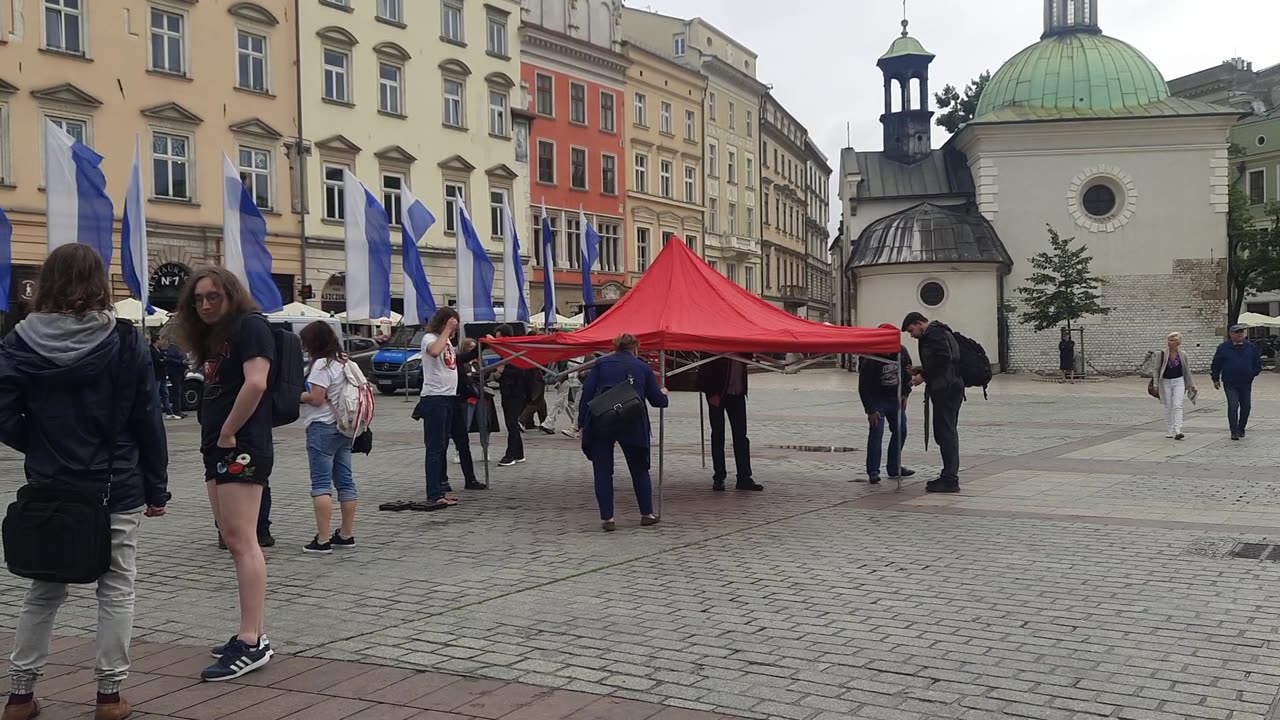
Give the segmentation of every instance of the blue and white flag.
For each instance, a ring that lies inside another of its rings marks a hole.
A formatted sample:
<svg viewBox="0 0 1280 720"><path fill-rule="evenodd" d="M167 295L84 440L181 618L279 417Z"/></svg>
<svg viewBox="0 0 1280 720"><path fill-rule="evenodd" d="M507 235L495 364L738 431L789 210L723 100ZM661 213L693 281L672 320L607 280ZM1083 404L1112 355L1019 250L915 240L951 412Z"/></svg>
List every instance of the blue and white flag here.
<svg viewBox="0 0 1280 720"><path fill-rule="evenodd" d="M141 166L140 139L135 138L135 151L126 198L122 222L121 245L122 254L121 263L125 283L144 308L147 315L155 314L155 309L148 301L148 256L147 231L144 207L145 203Z"/></svg>
<svg viewBox="0 0 1280 720"><path fill-rule="evenodd" d="M580 226L582 233L582 250L581 265L583 288L584 320L589 321L593 320L595 315L594 302L594 293L591 276L593 266L598 259L601 239L597 232L587 219L580 206Z"/></svg>
<svg viewBox="0 0 1280 720"><path fill-rule="evenodd" d="M100 167L104 158L47 119L45 123L44 145L47 230L49 251L66 244L80 243L96 249L110 273L113 243L114 208L107 194L105 177Z"/></svg>
<svg viewBox="0 0 1280 720"><path fill-rule="evenodd" d="M421 258L418 244L436 221L434 215L403 184L400 193L403 218L402 255L404 294L404 309L402 323L407 326L425 325L436 311L437 307Z"/></svg>
<svg viewBox="0 0 1280 720"><path fill-rule="evenodd" d="M544 327L553 327L556 322L556 309L554 259L555 238L544 200L542 207L542 251L544 274Z"/></svg>
<svg viewBox="0 0 1280 720"><path fill-rule="evenodd" d="M282 296L272 277L272 258L267 246L267 229L265 220L229 158L224 153L224 175L223 179L224 201L224 266L241 280L264 313L279 312L283 307Z"/></svg>
<svg viewBox="0 0 1280 720"><path fill-rule="evenodd" d="M530 319L528 304L525 294L525 275L521 257L521 248L512 211L508 201L504 196L504 205L503 209L505 221L504 236L504 309L506 322L528 323Z"/></svg>
<svg viewBox="0 0 1280 720"><path fill-rule="evenodd" d="M346 316L348 322L391 317L391 251L389 218L383 206L355 175L344 169L346 273Z"/></svg>
<svg viewBox="0 0 1280 720"><path fill-rule="evenodd" d="M460 199L456 202L458 207L457 260L457 308L462 322L493 322L497 319L493 299L495 268L482 243L464 203Z"/></svg>
<svg viewBox="0 0 1280 720"><path fill-rule="evenodd" d="M0 312L9 312L9 301L12 273L12 254L11 250L12 232L12 225L4 211L0 208Z"/></svg>

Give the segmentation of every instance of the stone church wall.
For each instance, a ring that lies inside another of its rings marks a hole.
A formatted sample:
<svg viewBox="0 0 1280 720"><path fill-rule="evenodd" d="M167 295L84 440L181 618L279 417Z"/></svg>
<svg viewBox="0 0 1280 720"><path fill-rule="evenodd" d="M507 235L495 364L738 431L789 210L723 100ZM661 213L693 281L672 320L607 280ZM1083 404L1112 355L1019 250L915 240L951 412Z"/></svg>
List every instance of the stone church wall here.
<svg viewBox="0 0 1280 720"><path fill-rule="evenodd" d="M1183 333L1183 347L1195 372L1207 372L1215 349L1222 340L1225 320L1225 266L1221 260L1174 260L1172 275L1121 275L1107 277L1102 293L1102 303L1113 310L1107 317L1085 319L1083 348L1089 372L1113 375L1131 375L1149 369L1148 354L1164 347L1168 332L1177 331ZM1053 372L1058 370L1058 331L1033 332L1030 326L1019 323L1015 317L1010 319L1010 368L1017 372ZM1009 296L1017 298L1010 287Z"/></svg>

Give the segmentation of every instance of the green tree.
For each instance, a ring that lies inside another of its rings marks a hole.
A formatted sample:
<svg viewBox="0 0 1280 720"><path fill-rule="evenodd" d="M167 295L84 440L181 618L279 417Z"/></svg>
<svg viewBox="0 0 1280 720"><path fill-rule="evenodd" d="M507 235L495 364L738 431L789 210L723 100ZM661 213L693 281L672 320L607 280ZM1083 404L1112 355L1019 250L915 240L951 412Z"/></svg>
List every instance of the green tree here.
<svg viewBox="0 0 1280 720"><path fill-rule="evenodd" d="M940 93L935 93L935 101L938 108L945 111L938 115L935 121L937 125L946 129L949 133L954 134L965 124L974 118L981 95L991 78L991 71L985 71L975 79L969 82L962 93L953 85L947 84Z"/></svg>
<svg viewBox="0 0 1280 720"><path fill-rule="evenodd" d="M1064 325L1070 329L1073 322L1089 315L1108 315L1111 309L1102 305L1100 291L1104 280L1091 274L1091 257L1086 246L1072 247L1075 238L1062 238L1056 230L1047 225L1050 241L1050 251L1037 253L1029 259L1034 272L1028 278L1027 285L1016 290L1022 297L1024 309L1018 313L1022 323L1032 325L1037 332Z"/></svg>
<svg viewBox="0 0 1280 720"><path fill-rule="evenodd" d="M1230 190L1228 220L1228 254L1229 260L1228 325L1236 323L1248 295L1280 290L1280 203L1271 203L1266 209L1267 220L1259 223L1251 213L1249 201L1243 189L1234 183Z"/></svg>

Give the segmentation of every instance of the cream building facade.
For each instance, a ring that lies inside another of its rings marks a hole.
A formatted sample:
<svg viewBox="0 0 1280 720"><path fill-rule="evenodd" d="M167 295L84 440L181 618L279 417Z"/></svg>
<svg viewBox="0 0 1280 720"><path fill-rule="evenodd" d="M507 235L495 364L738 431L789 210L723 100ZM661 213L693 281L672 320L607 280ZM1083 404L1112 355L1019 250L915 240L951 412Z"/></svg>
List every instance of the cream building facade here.
<svg viewBox="0 0 1280 720"><path fill-rule="evenodd" d="M830 181L832 170L828 159L810 136L806 142L807 165L806 172L806 196L807 200L806 233L806 286L808 290L808 302L806 309L808 319L820 322L832 322L833 312L832 269L828 247L830 240Z"/></svg>
<svg viewBox="0 0 1280 720"><path fill-rule="evenodd" d="M656 112L656 121L642 126L634 122L627 124L626 140L633 177L627 189L626 215L635 257L654 258L672 235L680 236L694 252L702 252L705 235L705 224L702 197L704 174L702 153L703 109L707 82L704 76L634 44L625 43L622 50L630 62L626 79L627 107L637 107L637 95L648 104L651 117ZM634 267L636 280L641 273Z"/></svg>
<svg viewBox="0 0 1280 720"><path fill-rule="evenodd" d="M760 147L761 151L763 216L762 245L764 276L763 298L795 315L805 316L809 297L807 250L809 237L808 156L808 131L771 95L765 95L761 105Z"/></svg>
<svg viewBox="0 0 1280 720"><path fill-rule="evenodd" d="M123 211L135 140L141 141L149 237L152 299L160 307L173 307L180 284L198 266L222 262L222 153L235 163L266 217L275 276L286 302L292 300L302 272L300 231L291 196L289 151L298 135L292 0L210 3L177 0L48 1L0 2L0 203L14 224L12 306L5 330L24 312L47 247L41 154L44 120L51 120L104 156L103 169L118 222ZM120 277L118 238L112 270L117 298L128 294Z"/></svg>
<svg viewBox="0 0 1280 720"><path fill-rule="evenodd" d="M624 35L628 41L702 73L709 80L704 105L704 132L703 153L705 173L704 197L706 232L701 255L714 267L747 290L758 294L762 292L761 218L758 115L767 87L756 78L757 54L701 18L686 20L629 8L623 14Z"/></svg>
<svg viewBox="0 0 1280 720"><path fill-rule="evenodd" d="M407 186L438 219L419 246L436 301L442 306L456 301L456 200L462 200L496 266L494 301L501 303L503 274L500 270L505 199L522 229L528 213L528 125L520 79L520 3L516 0L444 0L428 3L415 0L302 0L300 27L304 130L310 149L305 176L307 281L315 295L312 303L333 312L346 309L342 171L351 169L383 204L392 223L392 308L399 311L403 305L400 187ZM526 258L531 238L521 238Z"/></svg>

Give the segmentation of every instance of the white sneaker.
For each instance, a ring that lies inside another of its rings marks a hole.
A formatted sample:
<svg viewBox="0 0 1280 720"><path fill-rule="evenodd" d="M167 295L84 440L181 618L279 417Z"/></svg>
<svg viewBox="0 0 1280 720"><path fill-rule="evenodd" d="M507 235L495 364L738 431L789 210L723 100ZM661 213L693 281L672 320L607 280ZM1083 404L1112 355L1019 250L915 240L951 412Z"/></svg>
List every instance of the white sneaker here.
<svg viewBox="0 0 1280 720"><path fill-rule="evenodd" d="M1175 437L1174 433L1167 433L1165 437L1168 439L1172 439Z"/></svg>
<svg viewBox="0 0 1280 720"><path fill-rule="evenodd" d="M460 464L460 458L459 453L455 451L451 453L450 460L451 464Z"/></svg>

